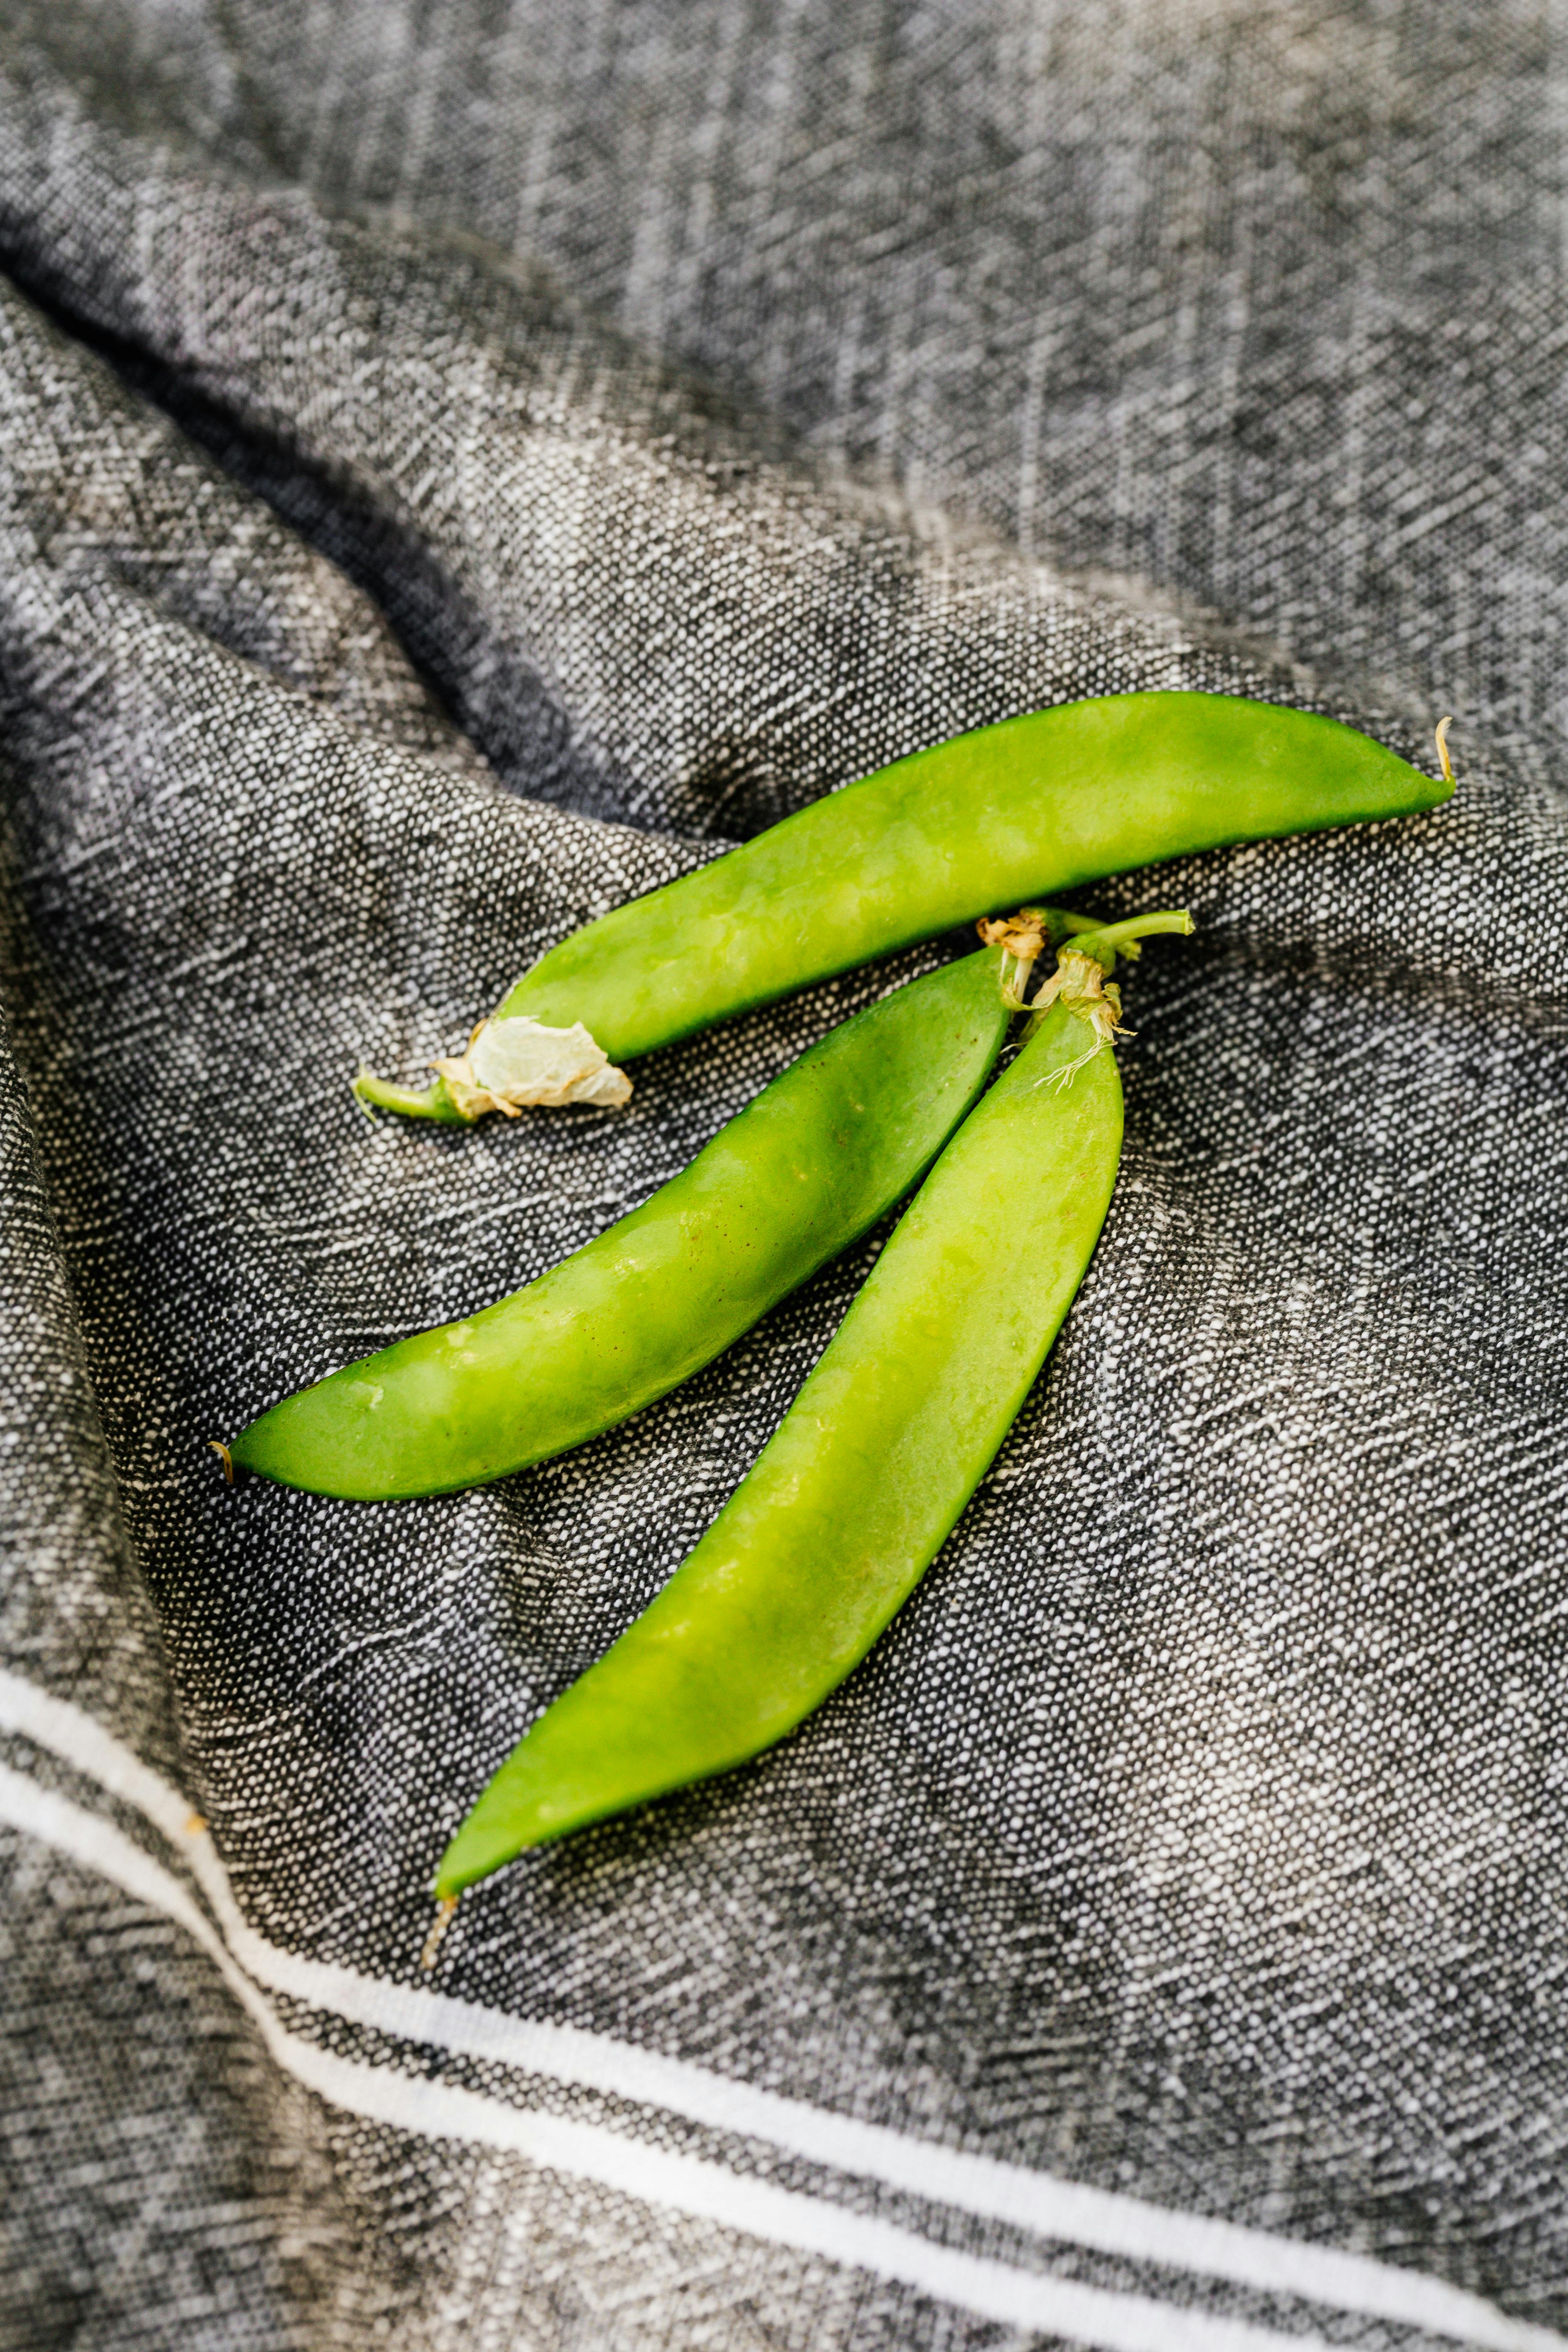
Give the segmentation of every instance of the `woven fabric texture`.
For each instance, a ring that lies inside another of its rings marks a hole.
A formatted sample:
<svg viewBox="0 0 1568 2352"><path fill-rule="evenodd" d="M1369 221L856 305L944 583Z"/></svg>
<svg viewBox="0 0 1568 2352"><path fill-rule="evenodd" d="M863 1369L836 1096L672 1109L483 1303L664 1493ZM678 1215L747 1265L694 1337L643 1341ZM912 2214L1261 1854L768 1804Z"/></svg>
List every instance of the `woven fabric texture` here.
<svg viewBox="0 0 1568 2352"><path fill-rule="evenodd" d="M958 2347L1542 2352L1568 2342L1565 1827L1568 1128L1563 23L1557 6L863 0L133 5L0 5L0 1835L7 1871L0 2344L83 2352L958 2352ZM542 1112L461 1132L365 1121L346 1083L360 1062L416 1082L551 941L858 774L953 732L1079 694L1186 685L1330 710L1430 766L1433 719L1452 708L1461 792L1434 817L1215 854L1079 895L1097 909L1190 903L1198 936L1152 947L1130 983L1126 1156L1105 1237L1044 1377L953 1538L868 1661L803 1730L753 1766L531 1856L471 1892L431 1974L420 1969L434 1858L508 1746L667 1580L773 1429L880 1246L874 1234L663 1403L582 1451L485 1490L415 1505L342 1505L221 1476L207 1443L351 1356L513 1289L641 1201L828 1026L960 944L941 940L646 1061L627 1110Z"/></svg>

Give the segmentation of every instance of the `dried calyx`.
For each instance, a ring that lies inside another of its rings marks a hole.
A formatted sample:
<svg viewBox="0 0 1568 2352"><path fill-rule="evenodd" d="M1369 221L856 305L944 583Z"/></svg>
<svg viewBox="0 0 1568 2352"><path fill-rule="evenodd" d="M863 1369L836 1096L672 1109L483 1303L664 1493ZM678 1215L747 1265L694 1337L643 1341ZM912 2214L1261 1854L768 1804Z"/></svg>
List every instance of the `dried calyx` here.
<svg viewBox="0 0 1568 2352"><path fill-rule="evenodd" d="M1058 999L1073 1014L1087 1023L1095 1035L1091 1054L1110 1042L1122 1030L1121 992L1116 983L1106 979L1107 967L1095 957L1069 944L1059 950L1056 971L1042 983L1029 1009L1037 1019Z"/></svg>
<svg viewBox="0 0 1568 2352"><path fill-rule="evenodd" d="M1025 994L1034 964L1047 946L1058 947L1076 934L1090 933L1102 928L1098 919L1055 908L1026 908L1012 915L982 920L975 926L984 943L1002 946L1005 956L1002 969L1003 1001L1016 1012L1028 1009ZM1134 957L1138 951L1134 945L1130 951Z"/></svg>
<svg viewBox="0 0 1568 2352"><path fill-rule="evenodd" d="M1058 1085L1069 1084L1073 1074L1122 1032L1121 991L1110 978L1119 956L1133 961L1139 956L1141 939L1158 933L1191 934L1194 925L1185 910L1164 910L1110 924L1055 908L1025 908L1011 916L983 920L976 926L983 941L1004 949L1001 980L1004 1003L1037 1019L1056 1002L1089 1026L1092 1039L1084 1053L1053 1075ZM1057 950L1057 965L1029 1001L1024 993L1035 966L1048 944Z"/></svg>

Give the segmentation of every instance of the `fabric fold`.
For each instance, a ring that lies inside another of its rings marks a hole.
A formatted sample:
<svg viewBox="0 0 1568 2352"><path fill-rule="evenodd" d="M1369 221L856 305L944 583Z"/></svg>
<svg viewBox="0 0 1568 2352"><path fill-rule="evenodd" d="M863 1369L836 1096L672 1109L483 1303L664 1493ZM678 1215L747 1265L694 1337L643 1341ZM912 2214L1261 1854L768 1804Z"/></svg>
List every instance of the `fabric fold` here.
<svg viewBox="0 0 1568 2352"><path fill-rule="evenodd" d="M1062 697L1181 685L1301 701L1429 757L1422 696L1309 672L1157 597L1089 587L917 496L801 446L746 385L704 382L538 266L430 218L336 215L292 181L200 38L165 99L17 8L0 112L0 741L5 870L5 1459L4 1808L25 2061L6 2122L31 2179L17 2339L223 2347L537 2342L546 2352L1066 2342L1250 2352L1286 2342L1531 2352L1562 2338L1561 2088L1563 1388L1565 804L1555 735L1456 724L1460 796L1431 820L1226 851L1078 895L1108 914L1190 901L1199 936L1129 977L1125 1170L1099 1257L1033 1401L932 1573L862 1669L800 1734L752 1768L532 1856L467 1897L432 1988L419 1967L435 1855L510 1742L661 1586L768 1438L873 1259L874 1235L677 1393L580 1453L473 1495L362 1507L222 1478L209 1443L346 1360L518 1286L638 1202L826 1026L950 951L940 940L638 1063L635 1097L450 1129L368 1123L349 1093L361 1062L415 1082L564 933L903 751Z"/></svg>

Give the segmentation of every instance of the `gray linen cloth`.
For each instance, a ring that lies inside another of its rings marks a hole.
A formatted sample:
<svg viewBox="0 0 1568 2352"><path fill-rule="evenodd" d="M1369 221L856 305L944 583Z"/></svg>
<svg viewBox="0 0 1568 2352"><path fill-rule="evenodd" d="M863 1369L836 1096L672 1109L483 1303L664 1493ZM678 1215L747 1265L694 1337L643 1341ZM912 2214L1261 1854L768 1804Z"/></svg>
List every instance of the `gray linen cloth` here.
<svg viewBox="0 0 1568 2352"><path fill-rule="evenodd" d="M0 34L0 767L4 767L3 1747L6 2346L765 2352L1083 2345L1126 2352L1564 2345L1565 1234L1563 619L1568 573L1563 8L1287 0L700 0L4 3ZM468 1496L367 1507L222 1481L206 1442L355 1352L500 1296L640 1201L810 1040L954 944L939 941L646 1062L628 1111L540 1114L462 1134L363 1120L346 1089L358 1061L416 1080L548 942L878 763L963 729L1074 694L1173 685L1237 689L1338 712L1428 763L1433 719L1452 708L1462 791L1432 819L1216 855L1080 895L1107 910L1189 901L1202 930L1147 954L1131 989L1124 1172L1094 1267L1034 1398L951 1543L869 1661L804 1730L752 1767L523 1860L469 1895L431 1976L419 1969L435 1854L508 1745L668 1578L774 1426L873 1257L874 1236L668 1402L577 1454Z"/></svg>

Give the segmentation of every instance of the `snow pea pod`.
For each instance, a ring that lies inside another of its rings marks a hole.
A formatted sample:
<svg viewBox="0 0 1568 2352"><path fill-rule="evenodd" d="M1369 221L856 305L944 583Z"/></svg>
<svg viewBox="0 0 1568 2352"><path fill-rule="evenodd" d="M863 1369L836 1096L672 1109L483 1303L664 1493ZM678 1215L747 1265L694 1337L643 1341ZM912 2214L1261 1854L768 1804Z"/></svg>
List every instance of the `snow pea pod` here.
<svg viewBox="0 0 1568 2352"><path fill-rule="evenodd" d="M362 1099L410 1114L458 1121L528 1100L623 1100L630 1087L615 1066L744 1010L987 912L1099 877L1226 844L1426 811L1450 796L1452 778L1431 779L1368 737L1331 719L1238 697L1184 691L1154 691L1077 700L1001 722L910 755L810 805L707 866L598 918L544 954L474 1035L479 1063L455 1062L423 1093L361 1076ZM597 1059L582 1062L581 1092L509 1092L504 1041L524 1047L531 1039L568 1082L579 1066L563 1041L575 1038Z"/></svg>
<svg viewBox="0 0 1568 2352"><path fill-rule="evenodd" d="M916 980L839 1026L774 1080L679 1174L636 1211L525 1288L466 1319L399 1341L270 1408L232 1444L233 1464L307 1490L363 1500L425 1495L485 1482L574 1446L653 1402L721 1352L787 1293L868 1228L919 1179L989 1076L1010 1021L1000 982L1005 957L990 948ZM1081 918L1054 917L1058 938Z"/></svg>
<svg viewBox="0 0 1568 2352"><path fill-rule="evenodd" d="M1111 1195L1121 1140L1121 1091L1109 1037L1120 1008L1102 982L1118 950L1152 929L1191 929L1185 916L1159 916L1087 934L1066 946L1035 1035L948 1145L772 1441L692 1553L632 1627L532 1727L480 1797L441 1860L435 1892L447 1906L461 1889L530 1847L754 1757L801 1722L860 1661L932 1560L996 1453L1036 1378L1089 1261Z"/></svg>

